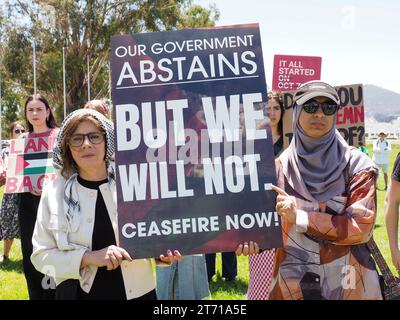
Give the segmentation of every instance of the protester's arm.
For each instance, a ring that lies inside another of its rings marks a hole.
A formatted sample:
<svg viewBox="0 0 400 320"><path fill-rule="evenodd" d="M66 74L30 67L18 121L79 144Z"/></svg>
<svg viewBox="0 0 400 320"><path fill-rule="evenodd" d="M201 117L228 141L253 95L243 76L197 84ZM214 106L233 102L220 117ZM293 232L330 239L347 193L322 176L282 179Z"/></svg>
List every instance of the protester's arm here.
<svg viewBox="0 0 400 320"><path fill-rule="evenodd" d="M365 243L369 240L372 234L376 216L376 182L375 173L370 171L361 171L351 178L350 183L350 190L347 201L345 212L332 215L327 213L310 211L306 212L301 210L297 210L296 224L299 225L297 229L319 239L329 241L339 245L353 245Z"/></svg>
<svg viewBox="0 0 400 320"><path fill-rule="evenodd" d="M78 245L71 245L69 250L59 250L55 236L63 237L63 233L61 230L57 230L57 226L50 226L50 218L49 201L57 201L57 199L49 199L47 192L44 192L39 205L35 227L32 240L33 248L33 252L31 256L31 260L33 264L38 271L43 273L54 272L52 275L58 278L71 279L80 279L80 267L82 258L88 248Z"/></svg>
<svg viewBox="0 0 400 320"><path fill-rule="evenodd" d="M393 264L397 270L400 270L400 253L398 243L398 219L399 215L400 193L400 182L392 178L391 183L387 192L385 199L385 215L386 225Z"/></svg>

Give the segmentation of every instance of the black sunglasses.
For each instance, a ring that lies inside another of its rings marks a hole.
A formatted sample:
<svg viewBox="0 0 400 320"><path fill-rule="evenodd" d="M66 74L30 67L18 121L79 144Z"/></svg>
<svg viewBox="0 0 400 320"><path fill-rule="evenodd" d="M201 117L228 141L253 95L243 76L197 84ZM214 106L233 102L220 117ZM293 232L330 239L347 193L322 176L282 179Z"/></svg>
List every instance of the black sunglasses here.
<svg viewBox="0 0 400 320"><path fill-rule="evenodd" d="M16 129L13 131L17 134L21 133L25 133L25 129Z"/></svg>
<svg viewBox="0 0 400 320"><path fill-rule="evenodd" d="M321 108L324 114L325 115L329 116L335 114L338 109L338 105L333 101L331 100L327 102L320 103L313 99L304 103L302 106L303 109L306 113L313 114L317 112L319 106L321 106Z"/></svg>

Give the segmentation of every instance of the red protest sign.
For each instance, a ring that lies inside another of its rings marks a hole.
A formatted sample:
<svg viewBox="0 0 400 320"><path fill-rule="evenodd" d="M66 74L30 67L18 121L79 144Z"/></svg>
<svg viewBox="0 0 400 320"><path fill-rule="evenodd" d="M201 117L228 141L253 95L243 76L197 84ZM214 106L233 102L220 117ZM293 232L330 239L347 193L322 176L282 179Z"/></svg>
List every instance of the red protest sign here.
<svg viewBox="0 0 400 320"><path fill-rule="evenodd" d="M274 58L273 79L272 84L272 90L277 91L286 91L295 90L303 83L313 80L320 80L322 58L313 56L304 56L282 55L275 55Z"/></svg>

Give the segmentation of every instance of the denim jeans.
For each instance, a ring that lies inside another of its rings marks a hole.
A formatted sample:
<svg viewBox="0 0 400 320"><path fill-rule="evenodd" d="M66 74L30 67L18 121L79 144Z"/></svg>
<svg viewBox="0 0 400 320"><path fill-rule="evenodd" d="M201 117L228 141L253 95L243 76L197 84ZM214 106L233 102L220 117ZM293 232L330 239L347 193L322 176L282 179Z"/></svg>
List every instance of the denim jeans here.
<svg viewBox="0 0 400 320"><path fill-rule="evenodd" d="M183 262L175 262L169 267L156 267L157 287L157 296L159 300L200 300L206 297L210 296L209 286L207 278L207 272L205 260L205 256L202 254L197 255L190 255L184 256Z"/></svg>

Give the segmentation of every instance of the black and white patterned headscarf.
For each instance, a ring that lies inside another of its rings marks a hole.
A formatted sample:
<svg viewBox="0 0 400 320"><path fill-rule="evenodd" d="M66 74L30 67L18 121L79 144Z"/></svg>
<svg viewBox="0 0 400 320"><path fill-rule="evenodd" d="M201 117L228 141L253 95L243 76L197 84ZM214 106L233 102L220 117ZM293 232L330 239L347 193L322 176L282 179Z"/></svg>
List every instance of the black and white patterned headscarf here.
<svg viewBox="0 0 400 320"><path fill-rule="evenodd" d="M108 119L100 113L94 110L90 109L78 109L67 116L62 123L53 152L53 165L58 169L63 167L62 151L62 147L61 143L65 136L65 129L68 123L76 117L84 115L90 115L97 120L104 131L106 136L106 146L105 159L107 163L113 159L115 149L114 144L114 127L113 122Z"/></svg>
<svg viewBox="0 0 400 320"><path fill-rule="evenodd" d="M60 169L64 166L62 155L62 147L61 143L65 136L65 128L69 122L78 116L89 115L98 120L100 125L104 131L106 136L106 141L105 160L107 165L108 179L109 184L115 183L115 173L114 166L110 162L114 157L114 126L112 122L100 113L94 110L88 109L78 109L67 116L62 123L53 152L53 164L55 168ZM81 214L77 186L77 181L78 173L74 172L67 180L64 186L64 210L66 221L67 219L68 232L74 232L79 228Z"/></svg>

